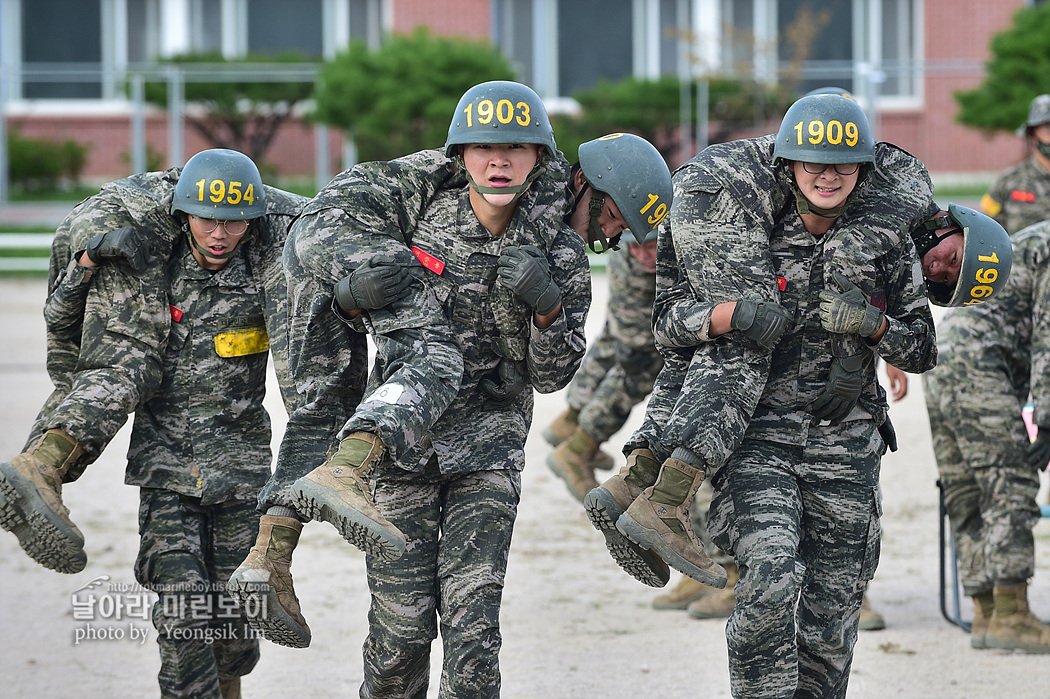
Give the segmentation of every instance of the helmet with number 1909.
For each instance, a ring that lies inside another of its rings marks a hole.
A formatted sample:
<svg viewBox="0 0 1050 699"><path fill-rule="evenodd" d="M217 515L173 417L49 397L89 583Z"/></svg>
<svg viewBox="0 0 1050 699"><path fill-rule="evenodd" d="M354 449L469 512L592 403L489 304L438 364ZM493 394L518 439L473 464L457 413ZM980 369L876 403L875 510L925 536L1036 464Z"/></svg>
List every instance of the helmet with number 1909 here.
<svg viewBox="0 0 1050 699"><path fill-rule="evenodd" d="M780 159L826 164L873 163L875 159L875 143L867 117L857 101L838 94L816 94L802 97L792 104L785 115L777 135L773 155L774 165Z"/></svg>
<svg viewBox="0 0 1050 699"><path fill-rule="evenodd" d="M226 149L208 149L200 152L190 158L183 168L176 184L171 210L172 215L178 210L201 218L220 220L250 220L266 215L266 200L264 188L258 168L249 157L237 151Z"/></svg>
<svg viewBox="0 0 1050 699"><path fill-rule="evenodd" d="M672 184L669 169L662 155L648 140L632 134L614 133L581 144L579 148L579 163L584 176L593 188L610 196L625 220L632 235L639 244L656 239L656 228L668 213L672 197Z"/></svg>
<svg viewBox="0 0 1050 699"><path fill-rule="evenodd" d="M458 154L456 146L470 144L537 144L545 147L548 156L555 157L557 150L553 132L545 106L535 91L523 84L511 81L489 81L474 86L467 90L460 99L450 124L445 149L446 156L452 157Z"/></svg>

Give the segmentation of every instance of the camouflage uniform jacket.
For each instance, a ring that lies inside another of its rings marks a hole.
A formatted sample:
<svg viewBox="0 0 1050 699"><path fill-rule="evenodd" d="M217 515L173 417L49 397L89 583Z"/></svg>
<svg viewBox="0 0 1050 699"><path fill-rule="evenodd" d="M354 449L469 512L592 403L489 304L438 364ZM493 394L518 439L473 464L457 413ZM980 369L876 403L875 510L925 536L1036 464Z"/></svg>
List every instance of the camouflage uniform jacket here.
<svg viewBox="0 0 1050 699"><path fill-rule="evenodd" d="M981 207L985 214L993 218L1004 227L1007 232L1012 235L1033 224L1050 218L1050 173L1041 166L1033 155L1020 164L1008 169L995 178L986 194L982 197Z"/></svg>
<svg viewBox="0 0 1050 699"><path fill-rule="evenodd" d="M244 254L235 255L221 271L213 272L203 269L191 254L188 242L178 241L168 268L170 280L171 327L163 362L163 379L159 391L136 411L125 483L142 487L161 488L200 498L204 506L232 499L253 499L270 474L270 421L263 404L269 348L260 293L253 280Z"/></svg>
<svg viewBox="0 0 1050 699"><path fill-rule="evenodd" d="M1050 420L1050 221L1045 221L1020 231L1012 237L1014 260L1008 283L994 299L970 307L949 309L938 324L938 346L950 363L967 367L967 375L984 373L1004 377L1009 385L1002 386L1023 401L1031 394L1035 408L1033 419L1037 424L1047 425Z"/></svg>
<svg viewBox="0 0 1050 699"><path fill-rule="evenodd" d="M608 252L609 287L609 306L606 320L609 333L618 346L618 353L630 354L641 351L656 351L652 328L652 311L656 293L656 274L645 269L641 263L631 255L626 245L621 250Z"/></svg>
<svg viewBox="0 0 1050 699"><path fill-rule="evenodd" d="M708 402L683 401L676 419L672 421L693 349L709 342L710 315L716 304L745 297L778 302L780 282L769 261L770 233L776 223L796 214L787 164L771 165L775 135L712 146L675 172L673 211L661 228L654 323L657 344L665 356L665 365L649 403L646 421L626 449L646 444L657 448L686 442L712 464L722 463L741 438L762 392L770 366L770 354L733 332L718 339L721 348L702 350L717 353L720 370L738 366L738 381L725 381L726 396L710 395L723 416L720 422L703 417L711 414ZM837 270L847 272L883 256L917 258L907 231L925 217L932 200L932 185L924 166L910 154L888 143L876 145L876 164L861 181L845 212L839 216L821 248L825 257L818 288ZM874 361L867 360L868 387L860 403L880 425L887 417L886 398L874 375ZM828 356L871 356L871 349L857 336L835 336L824 347ZM868 289L874 303L885 308L884 289ZM918 363L932 366L936 352ZM700 444L722 444L708 453ZM908 271L918 275L920 266ZM918 288L925 292L919 275Z"/></svg>
<svg viewBox="0 0 1050 699"><path fill-rule="evenodd" d="M566 208L564 160L547 162L544 173L521 199L505 237L494 238L480 227L469 205L465 179L439 151L426 151L385 163L365 163L340 175L313 201L293 230L296 256L317 288L330 288L363 261L377 258L409 268L417 280L408 296L387 307L363 313L356 324L370 333L377 343L376 364L368 383L368 395L344 426L343 433L362 429L378 433L390 450L391 457L408 471L418 471L437 450L443 469L473 470L473 464L447 462L445 455L480 441L491 446L505 434L520 435L522 446L531 416L531 394L525 391L506 410L488 434L481 429L477 410L484 396L477 388L481 377L495 369L501 360L521 361L534 388L549 392L565 386L578 365L583 349L583 323L590 300L588 268L578 236L568 236L561 221ZM564 311L552 328L530 332L532 313L494 282L499 251L506 244L534 244L546 251L564 299ZM524 465L522 453L514 462L518 469Z"/></svg>

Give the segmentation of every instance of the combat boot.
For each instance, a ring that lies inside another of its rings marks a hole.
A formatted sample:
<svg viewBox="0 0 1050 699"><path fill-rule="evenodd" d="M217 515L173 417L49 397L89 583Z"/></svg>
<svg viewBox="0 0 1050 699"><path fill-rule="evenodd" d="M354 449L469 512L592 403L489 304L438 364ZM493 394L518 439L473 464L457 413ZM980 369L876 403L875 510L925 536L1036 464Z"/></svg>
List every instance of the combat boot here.
<svg viewBox="0 0 1050 699"><path fill-rule="evenodd" d="M297 512L314 520L332 523L345 540L371 555L386 561L396 560L403 554L406 544L405 535L378 511L371 496L369 477L385 453L385 446L376 435L359 431L351 434L342 440L336 453L324 464L294 482L291 491Z"/></svg>
<svg viewBox="0 0 1050 699"><path fill-rule="evenodd" d="M972 648L979 649L987 649L986 637L994 608L994 596L992 590L972 596L974 604L974 615L970 635L970 643Z"/></svg>
<svg viewBox="0 0 1050 699"><path fill-rule="evenodd" d="M692 529L688 514L688 508L706 475L704 469L692 464L700 460L687 449L680 447L662 464L656 483L641 493L617 521L617 530L642 547L653 551L672 567L695 580L722 589L728 580L725 569L710 559Z"/></svg>
<svg viewBox="0 0 1050 699"><path fill-rule="evenodd" d="M993 590L994 610L989 623L985 644L987 648L1007 649L1040 654L1050 653L1050 626L1038 619L1029 609L1027 597L1027 582L1008 585L996 585Z"/></svg>
<svg viewBox="0 0 1050 699"><path fill-rule="evenodd" d="M582 502L586 495L599 485L594 476L595 467L593 461L594 457L598 450L598 443L579 426L570 439L558 446L547 458L547 463L554 474L564 481L572 495Z"/></svg>
<svg viewBox="0 0 1050 699"><path fill-rule="evenodd" d="M294 517L263 515L260 519L260 527L257 540L246 558L231 576L227 584L227 591L244 609L249 624L264 637L272 642L295 648L307 648L311 640L311 632L302 614L294 589L290 567L293 553L304 525Z"/></svg>
<svg viewBox="0 0 1050 699"><path fill-rule="evenodd" d="M0 526L16 535L21 546L31 558L47 568L63 573L74 574L84 569L87 561L82 533L69 517L69 511L62 502L61 493L63 479L70 467L85 452L76 440L60 430L52 429L43 435L24 452L7 462L0 463Z"/></svg>
<svg viewBox="0 0 1050 699"><path fill-rule="evenodd" d="M619 518L644 489L655 482L659 469L659 463L649 449L636 449L628 456L626 464L619 472L600 486L590 491L584 499L585 510L593 526L605 536L607 548L618 565L630 575L642 583L654 587L664 587L670 578L670 568L657 554L637 545L618 530L616 524Z"/></svg>
<svg viewBox="0 0 1050 699"><path fill-rule="evenodd" d="M858 630L869 631L883 630L887 627L884 617L872 607L866 592L863 597Z"/></svg>
<svg viewBox="0 0 1050 699"><path fill-rule="evenodd" d="M564 411L560 414L543 430L542 434L546 442L555 448L569 439L578 427L578 416L580 411L568 406Z"/></svg>
<svg viewBox="0 0 1050 699"><path fill-rule="evenodd" d="M716 591L713 587L698 582L687 576L683 576L676 586L667 593L653 598L652 607L656 610L684 610L692 603Z"/></svg>
<svg viewBox="0 0 1050 699"><path fill-rule="evenodd" d="M735 607L736 599L734 587L738 580L738 566L734 563L726 564L727 581L724 588L712 591L711 593L692 603L687 608L687 613L691 618L702 619L728 618Z"/></svg>
<svg viewBox="0 0 1050 699"><path fill-rule="evenodd" d="M553 447L558 447L571 438L579 426L578 421L579 411L570 407L561 413L542 433L545 440ZM591 459L594 469L603 470L611 470L614 465L614 459L609 453L602 449L598 448Z"/></svg>
<svg viewBox="0 0 1050 699"><path fill-rule="evenodd" d="M242 699L241 688L241 677L235 677L226 680L220 679L220 692L222 699Z"/></svg>

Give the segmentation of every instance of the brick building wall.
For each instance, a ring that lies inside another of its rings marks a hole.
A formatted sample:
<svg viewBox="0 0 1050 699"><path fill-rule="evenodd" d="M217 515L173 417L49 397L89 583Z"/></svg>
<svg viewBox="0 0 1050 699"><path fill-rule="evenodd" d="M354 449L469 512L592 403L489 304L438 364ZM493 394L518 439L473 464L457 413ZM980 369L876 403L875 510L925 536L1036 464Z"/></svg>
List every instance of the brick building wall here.
<svg viewBox="0 0 1050 699"><path fill-rule="evenodd" d="M419 25L426 25L435 35L446 36L455 36L473 39L489 38L491 33L491 9L489 0L396 0L393 4L393 28L395 32L404 33L410 32Z"/></svg>

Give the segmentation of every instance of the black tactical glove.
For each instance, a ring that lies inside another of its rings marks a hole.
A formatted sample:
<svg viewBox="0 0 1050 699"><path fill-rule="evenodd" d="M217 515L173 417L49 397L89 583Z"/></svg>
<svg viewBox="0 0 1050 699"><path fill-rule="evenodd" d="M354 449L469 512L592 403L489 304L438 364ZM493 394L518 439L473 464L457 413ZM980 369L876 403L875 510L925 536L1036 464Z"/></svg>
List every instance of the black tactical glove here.
<svg viewBox="0 0 1050 699"><path fill-rule="evenodd" d="M856 406L865 385L863 373L864 361L863 355L855 355L849 357L833 359L829 375L828 383L822 394L809 405L807 409L813 416L813 423L826 419L832 424L839 424Z"/></svg>
<svg viewBox="0 0 1050 699"><path fill-rule="evenodd" d="M412 276L409 269L398 264L374 263L370 260L361 265L348 276L336 283L334 290L335 301L344 312L356 310L371 310L381 308L401 298L412 282Z"/></svg>
<svg viewBox="0 0 1050 699"><path fill-rule="evenodd" d="M1045 427L1039 426L1036 438L1029 446L1026 453L1026 459L1027 464L1037 471L1046 470L1048 463L1050 463L1050 427Z"/></svg>
<svg viewBox="0 0 1050 699"><path fill-rule="evenodd" d="M89 242L85 250L88 257L93 263L100 266L114 260L126 263L137 274L143 272L149 264L150 253L147 237L130 225L125 227L94 236Z"/></svg>
<svg viewBox="0 0 1050 699"><path fill-rule="evenodd" d="M539 315L548 315L560 305L562 299L560 290L551 277L549 263L542 251L538 247L526 245L515 247L509 246L504 249L498 260L498 277L501 284L520 298Z"/></svg>
<svg viewBox="0 0 1050 699"><path fill-rule="evenodd" d="M841 293L825 290L820 293L820 315L823 328L829 332L843 334L857 334L866 338L876 334L882 326L884 313L870 303L864 292L840 272L834 272L833 279L842 291Z"/></svg>
<svg viewBox="0 0 1050 699"><path fill-rule="evenodd" d="M502 408L512 403L515 398L523 391L526 385L526 376L517 362L507 358L501 358L499 365L494 371L480 381L479 386L482 392L488 396L486 407Z"/></svg>
<svg viewBox="0 0 1050 699"><path fill-rule="evenodd" d="M771 350L787 328L790 318L787 312L777 304L769 302L761 302L745 298L737 301L731 318L731 327L741 332L767 350Z"/></svg>

